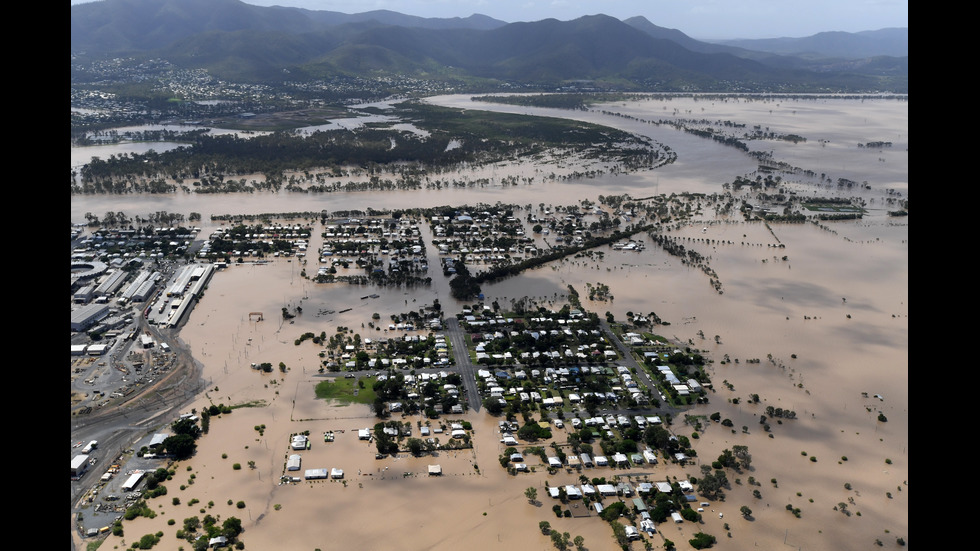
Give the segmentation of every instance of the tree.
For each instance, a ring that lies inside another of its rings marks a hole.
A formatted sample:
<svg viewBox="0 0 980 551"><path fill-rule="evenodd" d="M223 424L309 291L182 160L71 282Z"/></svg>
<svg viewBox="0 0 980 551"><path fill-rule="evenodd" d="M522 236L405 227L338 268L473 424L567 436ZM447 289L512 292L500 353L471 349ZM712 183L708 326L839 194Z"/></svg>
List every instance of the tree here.
<svg viewBox="0 0 980 551"><path fill-rule="evenodd" d="M540 439L545 439L551 437L551 431L543 427L532 421L527 423L518 430L518 437L524 440L534 441Z"/></svg>
<svg viewBox="0 0 980 551"><path fill-rule="evenodd" d="M484 400L483 405L487 411L491 415L499 415L503 410L503 406L500 402L498 398L492 397L488 397Z"/></svg>
<svg viewBox="0 0 980 551"><path fill-rule="evenodd" d="M186 459L192 456L196 450L196 442L192 436L185 434L178 434L167 437L162 444L165 450L179 460Z"/></svg>
<svg viewBox="0 0 980 551"><path fill-rule="evenodd" d="M584 537L578 534L573 540L573 542L577 551L585 551L584 541Z"/></svg>
<svg viewBox="0 0 980 551"><path fill-rule="evenodd" d="M630 540L626 533L625 526L621 523L617 521L610 521L610 524L613 530L615 539L619 545L625 549L629 544Z"/></svg>
<svg viewBox="0 0 980 551"><path fill-rule="evenodd" d="M225 520L222 526L222 535L230 539L238 536L242 531L242 524L241 520L235 517L230 517Z"/></svg>
<svg viewBox="0 0 980 551"><path fill-rule="evenodd" d="M742 468L749 469L750 467L752 458L750 453L748 451L748 447L744 445L733 445L732 452L735 457L741 461Z"/></svg>
<svg viewBox="0 0 980 551"><path fill-rule="evenodd" d="M741 506L740 511L743 517L747 519L751 517L752 513L752 510L747 506L742 505L744 506Z"/></svg>
<svg viewBox="0 0 980 551"><path fill-rule="evenodd" d="M194 421L189 418L182 418L172 424L172 429L175 435L188 435L195 439L199 437L202 431L201 430Z"/></svg>
<svg viewBox="0 0 980 551"><path fill-rule="evenodd" d="M424 449L423 440L416 438L409 438L407 442L408 448L412 455L418 457L422 455Z"/></svg>
<svg viewBox="0 0 980 551"><path fill-rule="evenodd" d="M709 548L716 542L716 538L708 534L701 532L697 532L691 540L689 540L690 545L696 549L702 549Z"/></svg>
<svg viewBox="0 0 980 551"><path fill-rule="evenodd" d="M601 518L613 524L618 524L616 521L625 510L625 504L620 501L615 501L603 510L600 514Z"/></svg>
<svg viewBox="0 0 980 551"><path fill-rule="evenodd" d="M196 532L201 525L200 519L196 516L192 516L184 519L183 524L183 530L186 532Z"/></svg>
<svg viewBox="0 0 980 551"><path fill-rule="evenodd" d="M550 535L552 542L559 551L565 551L568 549L570 541L570 535L568 532L560 533L556 531L552 531Z"/></svg>
<svg viewBox="0 0 980 551"><path fill-rule="evenodd" d="M376 437L376 446L378 453L385 455L398 454L398 444L385 434L383 437Z"/></svg>
<svg viewBox="0 0 980 551"><path fill-rule="evenodd" d="M537 489L534 487L528 487L524 493L525 497L529 500L529 502L533 504L536 500L537 494Z"/></svg>
<svg viewBox="0 0 980 551"><path fill-rule="evenodd" d="M373 402L372 407L376 416L380 418L384 418L387 417L386 405L384 400L381 396L377 396Z"/></svg>
<svg viewBox="0 0 980 551"><path fill-rule="evenodd" d="M133 546L139 549L151 549L155 544L159 542L160 538L152 534L146 534Z"/></svg>
<svg viewBox="0 0 980 551"><path fill-rule="evenodd" d="M541 530L542 534L547 535L551 532L550 523L551 522L545 521L540 521L539 524L539 529Z"/></svg>

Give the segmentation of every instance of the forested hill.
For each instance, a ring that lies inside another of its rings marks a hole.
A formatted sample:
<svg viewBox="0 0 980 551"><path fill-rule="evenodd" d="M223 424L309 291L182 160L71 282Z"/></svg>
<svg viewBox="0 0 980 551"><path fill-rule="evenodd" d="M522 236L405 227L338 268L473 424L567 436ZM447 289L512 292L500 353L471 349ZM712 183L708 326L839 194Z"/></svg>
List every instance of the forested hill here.
<svg viewBox="0 0 980 551"><path fill-rule="evenodd" d="M813 61L766 54L753 59L742 49L697 42L680 31L658 27L641 17L624 21L600 14L569 21L547 20L509 24L476 14L467 18L433 19L380 11L352 15L294 8L252 6L236 0L106 0L71 6L71 46L73 61L125 56L162 59L184 69L203 68L222 79L257 82L320 79L338 75L404 75L428 79L457 79L464 82L501 83L590 86L593 81L628 88L654 90L690 90L851 91L872 90L907 91L907 58L863 63L811 66Z"/></svg>

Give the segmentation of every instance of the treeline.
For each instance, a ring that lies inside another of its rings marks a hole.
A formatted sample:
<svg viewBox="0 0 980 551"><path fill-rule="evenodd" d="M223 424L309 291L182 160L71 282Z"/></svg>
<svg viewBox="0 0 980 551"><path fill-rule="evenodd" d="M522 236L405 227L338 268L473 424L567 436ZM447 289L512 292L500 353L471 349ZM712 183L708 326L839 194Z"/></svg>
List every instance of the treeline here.
<svg viewBox="0 0 980 551"><path fill-rule="evenodd" d="M601 102L617 101L624 98L624 94L609 94L597 93L593 94L573 93L552 94L524 95L496 96L484 96L472 97L471 100L476 101L533 107L553 108L579 110L585 110L589 104Z"/></svg>
<svg viewBox="0 0 980 551"><path fill-rule="evenodd" d="M709 138L721 144L736 148L742 151L748 151L748 146L743 142L734 137L716 133L709 130L704 130L688 127L684 127L684 130L689 133L704 138Z"/></svg>
<svg viewBox="0 0 980 551"><path fill-rule="evenodd" d="M653 225L633 227L623 231L616 230L611 236L593 238L586 241L581 245L556 248L546 253L515 263L497 266L476 275L471 275L462 262L456 262L457 275L450 281L452 293L455 298L463 300L477 296L480 292L480 284L487 282L493 282L522 273L523 271L574 255L586 250L614 243L638 233L651 230ZM461 265L466 273L459 271Z"/></svg>
<svg viewBox="0 0 980 551"><path fill-rule="evenodd" d="M816 197L814 198L807 199L802 203L806 206L833 205L851 205L851 199L842 197Z"/></svg>
<svg viewBox="0 0 980 551"><path fill-rule="evenodd" d="M192 144L162 153L152 151L142 154L114 155L106 159L95 158L81 169L82 183L90 183L127 177L142 177L149 178L165 175L178 181L228 175L260 173L276 177L286 171L345 165L367 166L409 160L431 164L456 163L473 159L476 144L447 150L450 138L433 136L423 141L411 134L388 130L363 129L356 132L348 130L323 131L304 136L288 132L277 132L267 135L244 138L234 135L198 135Z"/></svg>
<svg viewBox="0 0 980 551"><path fill-rule="evenodd" d="M836 214L820 214L817 216L819 220L824 221L833 221L854 220L863 218L863 215L860 213L840 213Z"/></svg>
<svg viewBox="0 0 980 551"><path fill-rule="evenodd" d="M169 178L181 184L188 179L195 180L196 192L253 191L266 188L277 190L286 183L283 174L287 171L307 171L324 168L339 176L341 166L360 166L374 179L368 187L375 190L382 182L376 177L387 167L408 162L428 167L453 167L463 163L487 163L522 156L529 156L555 149L619 163L631 170L654 166L661 154L649 140L611 128L568 120L456 110L421 104L410 104L397 110L395 115L429 133L424 137L410 132L378 128L320 131L305 135L285 131L245 138L234 135L193 134L193 143L170 151L113 155L106 159L94 158L80 170L80 186L72 179L73 192L91 193L98 192L120 193L134 191L172 192L176 188L162 179ZM264 174L267 181L260 183L225 178L245 174ZM290 178L288 184L292 187L302 182ZM332 191L333 187L324 187L318 191Z"/></svg>
<svg viewBox="0 0 980 551"><path fill-rule="evenodd" d="M168 130L164 129L156 130L130 131L119 132L115 129L104 131L95 131L75 138L73 145L79 146L96 145L110 143L118 143L123 141L136 142L156 142L160 141L193 143L199 136L207 134L210 130L205 128L199 128L194 130L184 131Z"/></svg>

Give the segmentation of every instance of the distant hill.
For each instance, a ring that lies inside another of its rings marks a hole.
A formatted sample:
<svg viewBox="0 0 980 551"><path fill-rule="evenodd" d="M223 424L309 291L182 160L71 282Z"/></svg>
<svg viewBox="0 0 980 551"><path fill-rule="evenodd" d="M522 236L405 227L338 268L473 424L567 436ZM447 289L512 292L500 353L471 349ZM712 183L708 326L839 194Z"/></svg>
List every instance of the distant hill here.
<svg viewBox="0 0 980 551"><path fill-rule="evenodd" d="M71 6L71 50L76 51L115 52L153 50L167 47L181 39L207 32L263 31L297 33L323 32L333 27L355 23L365 23L434 29L462 29L487 30L503 26L507 23L482 15L475 15L465 18L422 18L385 10L372 11L353 15L327 11L315 11L281 6L265 7L255 6L236 0L105 0Z"/></svg>
<svg viewBox="0 0 980 551"><path fill-rule="evenodd" d="M812 59L778 56L694 40L677 30L660 28L640 16L623 21L602 14L569 21L547 20L507 24L482 15L444 19L422 18L381 10L352 15L294 8L252 6L236 0L107 0L71 6L71 48L73 55L89 58L124 55L163 58L183 68L204 68L218 77L242 81L276 81L288 74L291 81L335 75L412 75L422 78L482 79L486 81L511 81L557 86L574 80L580 87L599 81L621 88L682 90L770 89L786 91L830 91L862 89L907 90L907 71L901 75L902 63L892 63L890 71L868 71L869 63L815 67Z"/></svg>
<svg viewBox="0 0 980 551"><path fill-rule="evenodd" d="M694 52L707 53L726 53L735 54L741 50L741 48L699 41L688 36L681 31L657 26L642 16L637 16L624 20L623 22L655 38L670 40Z"/></svg>
<svg viewBox="0 0 980 551"><path fill-rule="evenodd" d="M887 28L878 30L854 33L840 32L824 32L801 38L749 39L718 41L716 44L781 55L811 58L840 58L851 59L868 58L881 56L908 57L908 28Z"/></svg>

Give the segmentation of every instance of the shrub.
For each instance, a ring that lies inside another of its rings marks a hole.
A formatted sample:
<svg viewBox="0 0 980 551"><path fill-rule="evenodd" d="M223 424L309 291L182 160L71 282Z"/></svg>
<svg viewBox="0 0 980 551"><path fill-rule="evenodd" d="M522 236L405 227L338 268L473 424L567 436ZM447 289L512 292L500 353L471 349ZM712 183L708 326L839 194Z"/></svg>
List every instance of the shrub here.
<svg viewBox="0 0 980 551"><path fill-rule="evenodd" d="M234 463L233 466L233 470L239 470L242 468L240 463Z"/></svg>

